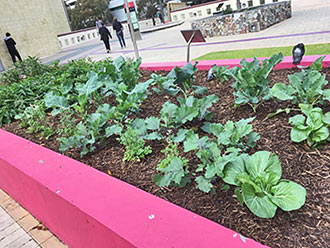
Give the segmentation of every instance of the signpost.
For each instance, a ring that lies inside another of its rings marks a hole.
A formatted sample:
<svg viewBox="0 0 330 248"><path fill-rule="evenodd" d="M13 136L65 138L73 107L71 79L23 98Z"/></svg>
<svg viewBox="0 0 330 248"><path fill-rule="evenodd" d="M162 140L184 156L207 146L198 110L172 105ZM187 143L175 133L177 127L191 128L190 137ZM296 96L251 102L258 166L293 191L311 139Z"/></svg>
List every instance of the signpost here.
<svg viewBox="0 0 330 248"><path fill-rule="evenodd" d="M199 29L195 29L193 30L181 30L181 32L185 40L188 44L187 45L187 62L191 61L190 60L190 44L193 43L202 42L206 42L200 30Z"/></svg>
<svg viewBox="0 0 330 248"><path fill-rule="evenodd" d="M129 3L128 4L128 0L124 0L124 6L127 16L128 23L130 32L133 45L135 53L136 60L139 56L138 49L137 45L136 40L134 29L132 22L132 17L129 5L130 6L132 6L132 3L133 3L134 14L135 12L134 4L135 3L131 2ZM138 25L137 23L137 27L138 29ZM136 18L136 13L135 16ZM131 9L132 11L132 8Z"/></svg>

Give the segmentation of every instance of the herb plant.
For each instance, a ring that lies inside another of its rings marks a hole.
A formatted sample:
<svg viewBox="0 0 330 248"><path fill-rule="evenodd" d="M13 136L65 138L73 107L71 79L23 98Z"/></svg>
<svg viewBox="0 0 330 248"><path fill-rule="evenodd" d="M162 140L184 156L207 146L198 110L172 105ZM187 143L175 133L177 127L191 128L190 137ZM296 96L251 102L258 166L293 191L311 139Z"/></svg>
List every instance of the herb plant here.
<svg viewBox="0 0 330 248"><path fill-rule="evenodd" d="M121 133L119 138L117 139L119 140L121 144L125 146L125 152L123 161L128 161L135 160L139 161L149 154L153 152L150 146L145 146L145 142L140 136L138 131L134 129L129 125L128 126L126 130L126 131Z"/></svg>

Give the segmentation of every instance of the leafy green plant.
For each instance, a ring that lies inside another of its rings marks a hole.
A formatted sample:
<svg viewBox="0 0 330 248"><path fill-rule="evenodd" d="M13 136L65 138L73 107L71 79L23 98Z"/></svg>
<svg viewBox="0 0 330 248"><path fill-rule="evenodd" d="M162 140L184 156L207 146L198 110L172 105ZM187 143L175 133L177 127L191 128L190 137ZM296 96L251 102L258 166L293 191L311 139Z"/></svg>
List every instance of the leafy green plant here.
<svg viewBox="0 0 330 248"><path fill-rule="evenodd" d="M218 66L220 67L215 66L214 69L215 73L215 77L217 77L221 83L225 81L229 81L230 77L230 73L228 71L228 67L230 66Z"/></svg>
<svg viewBox="0 0 330 248"><path fill-rule="evenodd" d="M154 81L154 84L158 84L167 94L174 95L179 94L177 93L182 92L186 99L189 95L191 88L195 94L202 94L207 92L207 88L201 86L193 85L194 81L194 75L198 70L196 66L191 64L192 63L187 63L184 67L180 68L175 66L165 78L159 75L153 74L152 77ZM152 89L157 93L161 93L156 87Z"/></svg>
<svg viewBox="0 0 330 248"><path fill-rule="evenodd" d="M241 154L236 160L225 164L223 180L228 184L237 186L235 190L235 194L242 204L244 202L252 213L261 218L273 218L278 207L285 211L297 210L304 205L306 196L306 191L304 187L289 180L281 179L282 173L281 165L276 155L266 151L259 151L250 156L246 154Z"/></svg>
<svg viewBox="0 0 330 248"><path fill-rule="evenodd" d="M271 94L277 98L284 101L289 100L296 104L302 103L307 104L315 104L323 100L322 97L325 93L325 96L329 95L328 97L330 100L330 90L323 90L324 86L328 85L328 81L325 79L325 75L322 75L318 70L322 69L322 61L324 58L324 56L319 58L313 63L311 67L298 73L293 74L288 76L290 82L289 86L283 83L277 83L273 86L271 90Z"/></svg>
<svg viewBox="0 0 330 248"><path fill-rule="evenodd" d="M96 112L92 114L84 121L79 122L75 131L74 135L67 138L66 137L62 138L59 150L63 152L71 148L77 148L81 150L80 156L83 156L99 147L103 147L110 136L121 133L122 127L117 124L113 124L109 122L110 118L115 110L115 107L112 107L108 104L104 104L98 107Z"/></svg>
<svg viewBox="0 0 330 248"><path fill-rule="evenodd" d="M126 129L126 131L121 133L119 138L117 139L119 140L121 144L125 146L125 152L123 161L128 161L135 160L139 161L149 154L153 152L150 146L145 146L145 142L140 136L138 131L132 128L132 126L128 125Z"/></svg>
<svg viewBox="0 0 330 248"><path fill-rule="evenodd" d="M16 63L14 63L14 67L2 73L0 78L0 82L5 82L8 84L17 83L23 79L27 78L28 77L35 77L39 76L48 72L54 72L57 68L53 66L49 65L42 64L37 57L33 57L29 56L29 57L23 60L24 61L19 61Z"/></svg>
<svg viewBox="0 0 330 248"><path fill-rule="evenodd" d="M24 112L15 116L15 119L20 120L20 126L24 128L25 127L27 127L27 132L30 133L40 133L40 135L45 137L47 139L55 133L55 132L48 120L45 110L46 110L45 106L41 103L39 101L39 103L26 108Z"/></svg>
<svg viewBox="0 0 330 248"><path fill-rule="evenodd" d="M275 66L283 60L283 56L281 53L277 55L274 55L269 59L264 60L260 66L260 61L255 58L252 62L248 62L244 59L240 61L241 68L237 67L232 68L227 72L236 80L231 86L237 91L233 93L236 96L235 101L235 108L242 104L250 104L255 112L257 107L263 100L269 100L272 96L269 91L270 91L269 84L270 81L268 77L269 74Z"/></svg>
<svg viewBox="0 0 330 248"><path fill-rule="evenodd" d="M247 119L243 119L235 123L233 121L229 121L224 125L217 123L211 123L207 122L202 126L202 130L217 137L217 144L219 145L220 149L235 148L245 151L250 148L254 146L260 137L257 132L252 132L252 124L248 124L255 119L253 118L249 118Z"/></svg>
<svg viewBox="0 0 330 248"><path fill-rule="evenodd" d="M329 132L328 127L330 124L330 112L327 112L324 116L321 108L313 108L312 105L304 104L299 104L300 109L304 115L299 114L294 116L289 119L289 123L294 126L291 130L290 137L291 135L291 140L298 143L306 140L308 145L313 148L316 148L323 143L329 138Z"/></svg>
<svg viewBox="0 0 330 248"><path fill-rule="evenodd" d="M196 151L196 156L199 158L200 162L194 174L199 174L195 177L196 187L202 191L208 193L215 188L214 181L218 178L223 176L223 169L225 165L231 161L235 160L238 155L239 150L234 148L229 148L225 151L221 151L216 143L209 140L207 136L201 138L190 129L187 134L184 143L184 152Z"/></svg>
<svg viewBox="0 0 330 248"><path fill-rule="evenodd" d="M37 103L44 97L45 93L49 91L54 86L51 81L51 74L46 74L38 77L28 77L19 81L20 82L14 82L10 84L5 84L0 87L0 126L5 123L9 123L13 120L15 116L24 112L26 108L32 105Z"/></svg>

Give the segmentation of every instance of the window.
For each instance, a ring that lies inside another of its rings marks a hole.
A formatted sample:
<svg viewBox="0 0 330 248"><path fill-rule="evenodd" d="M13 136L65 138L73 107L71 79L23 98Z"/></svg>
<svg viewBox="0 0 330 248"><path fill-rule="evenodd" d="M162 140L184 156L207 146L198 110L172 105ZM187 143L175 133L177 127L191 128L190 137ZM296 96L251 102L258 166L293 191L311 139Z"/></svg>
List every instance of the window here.
<svg viewBox="0 0 330 248"><path fill-rule="evenodd" d="M92 33L93 38L95 38L95 33Z"/></svg>
<svg viewBox="0 0 330 248"><path fill-rule="evenodd" d="M91 39L90 34L89 32L87 35L88 39Z"/></svg>
<svg viewBox="0 0 330 248"><path fill-rule="evenodd" d="M248 2L248 7L253 7L253 1L251 0L249 1Z"/></svg>
<svg viewBox="0 0 330 248"><path fill-rule="evenodd" d="M177 15L174 15L173 18L174 21L177 21L178 20Z"/></svg>
<svg viewBox="0 0 330 248"><path fill-rule="evenodd" d="M68 39L65 39L65 45L68 46L69 44L69 43Z"/></svg>
<svg viewBox="0 0 330 248"><path fill-rule="evenodd" d="M70 43L75 44L75 40L72 36L71 41L72 42Z"/></svg>
<svg viewBox="0 0 330 248"><path fill-rule="evenodd" d="M181 19L185 19L185 14L181 14Z"/></svg>
<svg viewBox="0 0 330 248"><path fill-rule="evenodd" d="M273 2L278 2L278 0L273 0Z"/></svg>
<svg viewBox="0 0 330 248"><path fill-rule="evenodd" d="M211 15L211 9L206 9L207 15Z"/></svg>
<svg viewBox="0 0 330 248"><path fill-rule="evenodd" d="M202 11L200 10L197 11L198 16L202 16Z"/></svg>
<svg viewBox="0 0 330 248"><path fill-rule="evenodd" d="M260 4L263 5L261 4L265 4L265 0L260 0Z"/></svg>
<svg viewBox="0 0 330 248"><path fill-rule="evenodd" d="M60 46L62 47L63 46L61 41L59 41Z"/></svg>
<svg viewBox="0 0 330 248"><path fill-rule="evenodd" d="M192 18L194 17L193 12L189 12L189 17Z"/></svg>

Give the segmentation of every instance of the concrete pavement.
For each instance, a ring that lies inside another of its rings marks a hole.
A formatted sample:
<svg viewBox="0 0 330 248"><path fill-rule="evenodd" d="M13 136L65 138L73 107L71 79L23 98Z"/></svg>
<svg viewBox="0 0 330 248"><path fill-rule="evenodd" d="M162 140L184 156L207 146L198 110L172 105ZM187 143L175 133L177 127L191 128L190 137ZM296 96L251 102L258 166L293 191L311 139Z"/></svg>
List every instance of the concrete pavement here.
<svg viewBox="0 0 330 248"><path fill-rule="evenodd" d="M191 45L191 58L195 58L210 52L217 51L221 51L280 46L290 46L302 42L306 44L330 43L330 0L292 0L292 9L293 13L292 18L259 32L232 36L218 37L208 38L206 43L196 43ZM182 61L186 59L186 44L179 30L190 29L190 22L185 22L184 24L167 29L144 34L142 34L143 39L138 41L139 55L144 63L155 62L159 62ZM134 57L134 52L132 43L128 38L127 43L127 48L121 49L117 40L111 40L112 52L107 54L103 44L99 41L93 41L63 50L59 53L53 56L43 59L45 63L59 58L62 64L72 59L76 59L85 57L89 57L95 60L101 60L107 57L115 58L121 55L125 57Z"/></svg>

